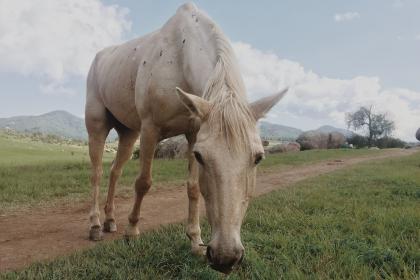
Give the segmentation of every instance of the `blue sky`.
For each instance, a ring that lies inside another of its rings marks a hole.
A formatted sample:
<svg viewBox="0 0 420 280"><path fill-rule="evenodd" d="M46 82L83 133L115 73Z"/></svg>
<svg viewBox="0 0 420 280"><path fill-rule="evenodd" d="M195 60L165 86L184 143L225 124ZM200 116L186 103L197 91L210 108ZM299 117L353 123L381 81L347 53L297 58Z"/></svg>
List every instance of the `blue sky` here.
<svg viewBox="0 0 420 280"><path fill-rule="evenodd" d="M310 130L324 124L344 127L344 114L362 105L374 104L378 111L387 111L398 124L396 135L411 141L414 129L420 122L420 0L318 1L296 1L195 1L198 7L206 12L219 24L230 39L237 54L251 100L271 93L284 86L292 86L292 90L282 104L278 105L268 117L269 121ZM51 0L17 1L0 0L0 94L3 100L0 104L0 117L19 115L41 114L52 110L63 109L82 117L84 110L84 87L87 70L95 52L106 46L124 41L158 29L176 10L185 1L87 0L70 0L63 2Z"/></svg>
<svg viewBox="0 0 420 280"><path fill-rule="evenodd" d="M232 41L244 41L261 50L271 50L281 57L301 62L306 68L313 70L321 75L338 78L351 78L358 75L379 76L386 87L407 87L420 92L420 40L414 40L420 32L420 1L365 0L347 1L304 1L300 0L284 1L248 1L194 1L198 6L209 14L222 28ZM142 35L160 27L184 1L113 1L107 0L106 3L129 7L133 23L132 34ZM361 16L354 20L338 23L334 21L334 14L345 12L358 12Z"/></svg>

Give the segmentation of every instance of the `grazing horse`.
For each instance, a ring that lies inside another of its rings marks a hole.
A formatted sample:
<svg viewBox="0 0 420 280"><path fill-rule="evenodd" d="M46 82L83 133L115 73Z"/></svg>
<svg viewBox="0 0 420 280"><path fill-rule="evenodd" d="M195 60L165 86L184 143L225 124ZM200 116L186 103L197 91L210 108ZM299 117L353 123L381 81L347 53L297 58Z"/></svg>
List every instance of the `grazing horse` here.
<svg viewBox="0 0 420 280"><path fill-rule="evenodd" d="M265 155L256 125L258 119L262 117L281 99L286 90L250 104L246 101L246 92L233 51L228 40L216 24L193 4L185 4L180 7L172 18L160 29L141 38L135 39L118 46L109 47L99 52L92 63L87 80L87 91L85 117L89 140L89 151L92 167L91 181L93 193L93 205L90 214L90 240L102 239L102 232L115 232L114 199L115 187L125 162L130 158L135 141L140 135L140 153L141 171L135 182L135 198L125 235L130 238L139 234L138 224L142 200L152 185L151 174L152 162L157 143L163 139L184 133L188 141L189 175L187 185L189 208L186 232L191 242L193 253L204 254L199 223L199 204L200 191L204 198L207 216L211 227L211 240L208 244L206 254L211 267L226 273L243 258L244 250L240 236L241 224L256 183L256 166ZM102 159L105 140L111 128L116 130L119 136L118 152L111 168L103 229L100 224L99 189L102 172Z"/></svg>

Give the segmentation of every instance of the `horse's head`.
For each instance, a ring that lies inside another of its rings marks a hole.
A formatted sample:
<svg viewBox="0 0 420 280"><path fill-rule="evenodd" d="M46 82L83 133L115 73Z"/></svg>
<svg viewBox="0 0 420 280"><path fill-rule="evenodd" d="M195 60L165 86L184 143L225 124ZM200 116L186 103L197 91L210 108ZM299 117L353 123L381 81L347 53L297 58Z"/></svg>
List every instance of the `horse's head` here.
<svg viewBox="0 0 420 280"><path fill-rule="evenodd" d="M178 88L178 95L193 117L198 118L201 124L193 151L195 158L199 164L199 180L200 190L205 201L207 217L211 226L211 240L208 244L207 251L207 257L210 264L214 269L224 272L228 272L241 261L244 255L244 248L242 244L240 235L241 225L250 199L254 191L256 183L256 167L264 157L264 149L256 125L257 120L265 115L281 98L285 94L286 90L280 93L246 105L246 110L251 118L245 116L246 120L234 120L235 116L227 115L236 113L227 111L217 120L211 118L212 110L223 110L223 109L202 98L186 93ZM235 137L240 139L226 139Z"/></svg>

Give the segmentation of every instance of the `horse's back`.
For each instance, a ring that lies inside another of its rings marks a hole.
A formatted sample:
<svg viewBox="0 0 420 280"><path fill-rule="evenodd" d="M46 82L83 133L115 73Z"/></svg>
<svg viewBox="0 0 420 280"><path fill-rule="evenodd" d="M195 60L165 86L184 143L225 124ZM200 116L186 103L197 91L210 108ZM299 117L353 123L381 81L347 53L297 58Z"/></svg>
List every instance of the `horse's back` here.
<svg viewBox="0 0 420 280"><path fill-rule="evenodd" d="M141 124L141 120L138 114L135 104L135 88L138 70L144 58L150 50L149 44L143 43L148 40L152 34L150 34L145 37L135 39L120 45L106 48L97 54L91 68L88 80L87 98L87 102L98 103L104 107L121 123L134 130L140 130Z"/></svg>
<svg viewBox="0 0 420 280"><path fill-rule="evenodd" d="M179 8L176 14L160 29L143 37L135 39L120 45L107 48L98 53L92 66L93 74L89 82L95 90L88 91L87 99L94 99L94 102L100 102L121 123L134 130L140 130L142 121L146 118L154 119L155 125L169 131L174 125L178 127L174 133L182 132L185 128L179 128L184 119L175 119L186 110L179 101L175 93L176 85L196 94L201 94L200 90L207 80L207 75L202 74L211 70L214 63L208 56L205 44L212 45L205 36L210 33L211 24L199 22L196 18L199 12L194 4L185 4ZM185 60L200 62L199 71L194 71ZM200 86L194 86L192 80ZM94 98L88 98L92 94Z"/></svg>

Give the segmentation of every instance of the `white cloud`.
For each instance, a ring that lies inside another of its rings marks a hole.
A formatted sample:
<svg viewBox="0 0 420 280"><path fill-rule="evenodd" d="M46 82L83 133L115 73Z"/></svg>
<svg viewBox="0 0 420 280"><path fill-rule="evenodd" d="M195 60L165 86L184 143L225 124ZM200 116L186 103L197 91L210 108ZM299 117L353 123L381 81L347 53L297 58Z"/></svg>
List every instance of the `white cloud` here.
<svg viewBox="0 0 420 280"><path fill-rule="evenodd" d="M360 17L360 14L357 12L348 12L344 13L337 13L334 15L334 19L336 22L349 21L356 19Z"/></svg>
<svg viewBox="0 0 420 280"><path fill-rule="evenodd" d="M419 34L415 36L415 40L420 41L420 34Z"/></svg>
<svg viewBox="0 0 420 280"><path fill-rule="evenodd" d="M65 81L73 77L85 77L95 53L103 47L119 42L123 39L125 32L130 30L132 24L127 19L128 10L115 5L109 6L104 5L98 0L68 0L64 1L48 0L15 1L10 0L0 0L0 71L17 73L25 75L35 76L40 79L40 89L47 93L59 93L72 94L73 90L65 87Z"/></svg>
<svg viewBox="0 0 420 280"><path fill-rule="evenodd" d="M361 106L373 105L378 112L388 112L389 116L395 121L397 129L394 134L398 137L408 140L414 140L414 133L420 125L420 93L401 88L389 89L382 89L379 78L373 77L358 76L348 80L322 77L311 71L306 71L303 66L296 62L280 58L275 54L258 50L247 44L237 41L233 46L238 58L245 83L251 100L255 100L259 98L273 93L286 86L291 86L290 90L284 99L272 111L267 117L269 121L297 127L304 129L313 129L323 125L328 124L340 127L345 127L345 113L355 111Z"/></svg>

